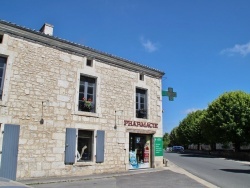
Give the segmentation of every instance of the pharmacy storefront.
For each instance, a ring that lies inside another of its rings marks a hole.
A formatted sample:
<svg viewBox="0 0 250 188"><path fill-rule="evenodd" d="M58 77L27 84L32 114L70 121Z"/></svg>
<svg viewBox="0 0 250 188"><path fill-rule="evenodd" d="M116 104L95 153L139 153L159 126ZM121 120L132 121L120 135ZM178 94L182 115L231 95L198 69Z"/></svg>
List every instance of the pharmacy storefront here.
<svg viewBox="0 0 250 188"><path fill-rule="evenodd" d="M129 169L134 169L151 168L152 166L152 155L158 156L162 156L162 137L157 138L157 139L153 137L155 131L151 131L145 132L146 131L135 129L138 131L132 130L134 129L129 129ZM125 126L144 127L153 128L157 128L158 125L154 123L148 123L133 121L126 121L125 119L124 124ZM154 143L154 148L153 146Z"/></svg>
<svg viewBox="0 0 250 188"><path fill-rule="evenodd" d="M149 168L151 167L151 149L152 151L151 143L152 135L141 134L135 133L130 133L129 136L129 158L130 164L129 169Z"/></svg>

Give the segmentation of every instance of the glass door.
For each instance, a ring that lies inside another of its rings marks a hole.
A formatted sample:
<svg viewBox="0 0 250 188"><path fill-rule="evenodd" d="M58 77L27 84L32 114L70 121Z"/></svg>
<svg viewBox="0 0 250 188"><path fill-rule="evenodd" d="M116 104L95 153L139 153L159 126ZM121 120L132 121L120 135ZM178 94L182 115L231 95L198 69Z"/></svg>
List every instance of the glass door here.
<svg viewBox="0 0 250 188"><path fill-rule="evenodd" d="M147 135L141 134L130 133L129 140L130 140L129 145L129 159L130 165L129 169L149 168L151 167L151 135Z"/></svg>

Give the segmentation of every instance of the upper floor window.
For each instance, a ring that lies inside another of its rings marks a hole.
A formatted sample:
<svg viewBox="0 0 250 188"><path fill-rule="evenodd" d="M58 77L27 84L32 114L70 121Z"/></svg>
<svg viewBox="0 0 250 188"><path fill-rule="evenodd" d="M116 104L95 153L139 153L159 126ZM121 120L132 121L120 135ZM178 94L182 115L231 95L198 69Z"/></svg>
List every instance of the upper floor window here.
<svg viewBox="0 0 250 188"><path fill-rule="evenodd" d="M2 43L3 39L3 35L1 33L0 35L0 43Z"/></svg>
<svg viewBox="0 0 250 188"><path fill-rule="evenodd" d="M96 94L96 79L94 78L89 77L82 75L80 77L79 93L79 97L78 110L80 111L95 112L95 106L96 102L95 98Z"/></svg>
<svg viewBox="0 0 250 188"><path fill-rule="evenodd" d="M146 119L147 117L147 91L143 89L136 88L136 117L138 118L142 118Z"/></svg>
<svg viewBox="0 0 250 188"><path fill-rule="evenodd" d="M93 65L93 60L89 59L87 59L86 65L92 67Z"/></svg>
<svg viewBox="0 0 250 188"><path fill-rule="evenodd" d="M6 66L7 58L1 57L0 58L0 99L2 99L3 88L4 84L4 78Z"/></svg>
<svg viewBox="0 0 250 188"><path fill-rule="evenodd" d="M144 81L144 75L143 74L139 74L139 79L142 81Z"/></svg>

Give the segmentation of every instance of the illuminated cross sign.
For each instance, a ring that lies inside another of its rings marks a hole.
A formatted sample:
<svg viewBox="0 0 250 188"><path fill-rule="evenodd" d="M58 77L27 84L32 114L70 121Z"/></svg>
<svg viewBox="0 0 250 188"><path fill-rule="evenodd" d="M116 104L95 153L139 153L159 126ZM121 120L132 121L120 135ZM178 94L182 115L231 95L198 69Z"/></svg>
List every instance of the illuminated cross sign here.
<svg viewBox="0 0 250 188"><path fill-rule="evenodd" d="M175 96L176 97L177 97L177 93L175 92L173 92L173 88L170 88L169 86L168 91L162 91L162 96L168 96L169 97L169 101L173 101Z"/></svg>

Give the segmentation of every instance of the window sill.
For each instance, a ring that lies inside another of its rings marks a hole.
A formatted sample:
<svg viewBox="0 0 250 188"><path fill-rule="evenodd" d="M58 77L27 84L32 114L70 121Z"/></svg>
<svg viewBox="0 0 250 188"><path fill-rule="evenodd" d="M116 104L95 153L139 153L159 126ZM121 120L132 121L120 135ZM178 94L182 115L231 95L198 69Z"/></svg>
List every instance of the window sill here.
<svg viewBox="0 0 250 188"><path fill-rule="evenodd" d="M75 166L80 167L90 166L93 166L95 163L91 161L87 162L77 162L73 165Z"/></svg>
<svg viewBox="0 0 250 188"><path fill-rule="evenodd" d="M143 120L143 119L148 120L148 118L135 117L136 119Z"/></svg>
<svg viewBox="0 0 250 188"><path fill-rule="evenodd" d="M81 111L76 111L72 114L74 115L85 116L91 117L95 117L99 118L100 116L100 114L98 113L89 112Z"/></svg>

